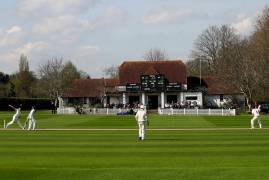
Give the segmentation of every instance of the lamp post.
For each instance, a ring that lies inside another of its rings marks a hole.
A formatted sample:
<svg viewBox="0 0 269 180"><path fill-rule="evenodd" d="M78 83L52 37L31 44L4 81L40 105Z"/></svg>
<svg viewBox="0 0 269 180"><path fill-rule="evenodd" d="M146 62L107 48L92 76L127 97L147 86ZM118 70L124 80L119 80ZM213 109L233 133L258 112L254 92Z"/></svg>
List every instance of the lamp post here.
<svg viewBox="0 0 269 180"><path fill-rule="evenodd" d="M199 59L199 69L200 83L201 86L202 77L201 79L201 61L202 61L200 57Z"/></svg>

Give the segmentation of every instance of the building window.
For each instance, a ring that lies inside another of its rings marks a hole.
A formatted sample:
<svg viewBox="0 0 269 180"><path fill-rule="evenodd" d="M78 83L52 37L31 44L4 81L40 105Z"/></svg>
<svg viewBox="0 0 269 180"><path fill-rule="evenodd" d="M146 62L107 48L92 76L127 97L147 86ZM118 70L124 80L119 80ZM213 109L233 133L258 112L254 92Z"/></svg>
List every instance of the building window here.
<svg viewBox="0 0 269 180"><path fill-rule="evenodd" d="M110 96L107 96L106 99L106 103L109 104L110 104Z"/></svg>
<svg viewBox="0 0 269 180"><path fill-rule="evenodd" d="M87 104L87 98L84 98L83 103L83 104Z"/></svg>
<svg viewBox="0 0 269 180"><path fill-rule="evenodd" d="M139 100L139 96L129 96L129 104L132 105L139 104L140 98Z"/></svg>
<svg viewBox="0 0 269 180"><path fill-rule="evenodd" d="M198 99L197 96L190 96L186 97L186 99L187 101L196 100Z"/></svg>
<svg viewBox="0 0 269 180"><path fill-rule="evenodd" d="M177 103L177 95L167 95L167 103Z"/></svg>
<svg viewBox="0 0 269 180"><path fill-rule="evenodd" d="M220 102L223 102L224 98L222 93L220 96Z"/></svg>

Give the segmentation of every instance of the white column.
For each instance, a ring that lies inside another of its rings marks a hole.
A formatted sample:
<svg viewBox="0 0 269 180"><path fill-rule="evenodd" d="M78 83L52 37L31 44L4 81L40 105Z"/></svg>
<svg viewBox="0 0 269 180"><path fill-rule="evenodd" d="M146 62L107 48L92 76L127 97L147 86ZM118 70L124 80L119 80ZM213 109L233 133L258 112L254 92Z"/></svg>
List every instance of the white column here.
<svg viewBox="0 0 269 180"><path fill-rule="evenodd" d="M164 92L161 92L161 108L164 108L164 102L165 104L164 100L165 102L164 96Z"/></svg>
<svg viewBox="0 0 269 180"><path fill-rule="evenodd" d="M105 96L103 104L103 107L107 107L107 97Z"/></svg>
<svg viewBox="0 0 269 180"><path fill-rule="evenodd" d="M142 95L142 99L141 97L142 103L145 107L146 106L145 101L145 93L143 91Z"/></svg>
<svg viewBox="0 0 269 180"><path fill-rule="evenodd" d="M184 99L184 97L183 92L180 92L180 104Z"/></svg>
<svg viewBox="0 0 269 180"><path fill-rule="evenodd" d="M126 105L126 95L127 94L123 93L123 97L122 101L123 105Z"/></svg>

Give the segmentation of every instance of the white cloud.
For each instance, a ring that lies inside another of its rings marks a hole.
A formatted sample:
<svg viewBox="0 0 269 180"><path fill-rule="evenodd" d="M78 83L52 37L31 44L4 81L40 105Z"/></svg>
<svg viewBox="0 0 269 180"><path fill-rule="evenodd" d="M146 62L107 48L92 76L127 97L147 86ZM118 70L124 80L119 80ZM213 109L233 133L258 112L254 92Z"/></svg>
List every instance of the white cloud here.
<svg viewBox="0 0 269 180"><path fill-rule="evenodd" d="M64 15L66 16L61 16L50 18L46 18L38 24L34 25L33 30L33 32L42 34L59 33L67 33L81 29L81 27L85 25L85 22L78 20L74 16L68 15Z"/></svg>
<svg viewBox="0 0 269 180"><path fill-rule="evenodd" d="M153 11L143 18L143 22L146 24L155 24L166 23L177 22L182 20L187 17L189 17L193 15L193 12L190 10L186 9L186 10L171 8L163 8L165 9L155 10Z"/></svg>
<svg viewBox="0 0 269 180"><path fill-rule="evenodd" d="M38 61L40 61L40 56L41 58L42 54L48 50L50 46L48 43L40 41L36 41L38 42L29 42L15 49L10 51L11 52L1 53L0 56L1 62L4 67L5 67L5 72L8 73L12 73L16 70L18 66L18 62L21 54L25 54L28 58L29 62L33 64L38 64Z"/></svg>
<svg viewBox="0 0 269 180"><path fill-rule="evenodd" d="M10 29L6 30L6 33L9 34L21 32L24 30L20 27L18 26L12 26Z"/></svg>
<svg viewBox="0 0 269 180"><path fill-rule="evenodd" d="M9 28L4 31L0 31L0 46L2 47L6 46L15 45L21 42L21 41L25 35L26 33L24 32L22 27L18 26L13 26Z"/></svg>
<svg viewBox="0 0 269 180"><path fill-rule="evenodd" d="M91 30L93 26L88 20L86 20L80 19L74 16L68 15L65 15L61 16L46 18L41 21L33 26L33 33L40 37L47 39L47 41L52 41L56 43L65 44L72 43L79 39L84 34L83 32L87 30Z"/></svg>
<svg viewBox="0 0 269 180"><path fill-rule="evenodd" d="M32 30L35 34L39 35L44 35L48 40L55 41L63 43L69 43L73 42L82 37L85 33L98 28L102 28L105 26L110 25L114 23L122 22L122 17L125 17L125 13L122 9L114 7L110 7L104 10L102 15L95 17L95 19L85 19L81 16L67 15L63 15L52 17L45 18L34 25Z"/></svg>
<svg viewBox="0 0 269 180"><path fill-rule="evenodd" d="M110 7L108 8L107 8L103 14L103 15L100 16L96 18L95 22L95 26L105 24L110 24L116 21L116 22L120 22L120 21L122 18L127 16L127 14L123 9L116 7Z"/></svg>
<svg viewBox="0 0 269 180"><path fill-rule="evenodd" d="M241 14L237 16L237 18L236 22L232 23L232 27L238 32L241 34L246 34L250 32L252 30L254 22L253 17L248 17L244 15L241 15Z"/></svg>
<svg viewBox="0 0 269 180"><path fill-rule="evenodd" d="M26 54L24 55L30 54L34 51L35 52L39 52L44 50L48 48L49 46L49 44L45 42L39 41L37 42L30 42L25 44L21 47L17 48L15 51L15 53L20 54Z"/></svg>
<svg viewBox="0 0 269 180"><path fill-rule="evenodd" d="M80 32L86 30L91 30L97 27L104 25L110 24L124 16L124 11L119 8L111 7L107 9L106 9L103 15L96 17L96 19L92 20L84 19L76 16L68 15L62 15L54 17L45 18L40 22L34 25L33 28L33 32L36 33L45 34L56 33L65 34L69 34L73 32Z"/></svg>
<svg viewBox="0 0 269 180"><path fill-rule="evenodd" d="M82 47L81 47L79 51L80 56L96 55L96 54L100 53L101 50L100 47L99 47L95 45L87 45Z"/></svg>
<svg viewBox="0 0 269 180"><path fill-rule="evenodd" d="M8 54L2 54L0 55L1 61L0 59L1 63L1 66L5 68L1 69L1 71L5 73L10 73L8 74L15 72L15 71L18 67L18 58L20 58L16 56L15 58L14 54L10 53Z"/></svg>
<svg viewBox="0 0 269 180"><path fill-rule="evenodd" d="M13 62L14 60L18 60L21 54L25 54L27 56L31 55L31 54L40 52L48 48L50 46L47 43L43 42L39 41L41 42L31 42L27 43L20 47L12 51L2 55L2 58L8 60L6 61Z"/></svg>
<svg viewBox="0 0 269 180"><path fill-rule="evenodd" d="M19 13L25 15L30 15L34 13L46 12L59 14L60 13L67 13L65 12L72 13L79 13L87 11L87 10L95 5L99 0L22 0L22 1L19 6Z"/></svg>

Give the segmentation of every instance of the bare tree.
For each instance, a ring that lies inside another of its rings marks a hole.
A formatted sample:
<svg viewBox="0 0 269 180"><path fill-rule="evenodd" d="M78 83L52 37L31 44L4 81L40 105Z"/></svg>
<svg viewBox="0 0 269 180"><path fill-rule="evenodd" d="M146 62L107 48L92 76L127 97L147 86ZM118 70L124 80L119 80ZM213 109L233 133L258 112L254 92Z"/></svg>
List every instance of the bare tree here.
<svg viewBox="0 0 269 180"><path fill-rule="evenodd" d="M120 67L116 66L113 65L109 67L104 69L103 71L106 77L113 78L117 78L119 75L119 68Z"/></svg>
<svg viewBox="0 0 269 180"><path fill-rule="evenodd" d="M76 79L80 79L81 75L80 73L75 66L71 61L66 61L68 62L64 63L62 58L54 58L49 60L45 63L39 66L39 70L38 71L40 79L39 82L40 91L44 91L42 92L52 99L55 99L62 96L65 90L67 90L71 86L73 81Z"/></svg>
<svg viewBox="0 0 269 180"><path fill-rule="evenodd" d="M269 90L268 92L269 86L269 36L269 6L266 6L261 15L257 18L256 24L256 28L253 34L250 38L250 52L252 53L251 57L253 62L255 62L254 67L257 68L257 74L256 81L260 83L257 87L259 90L258 96L256 98L257 100L262 101L268 101L269 99Z"/></svg>
<svg viewBox="0 0 269 180"><path fill-rule="evenodd" d="M246 39L244 39L240 41L239 40L237 44L232 46L233 52L230 53L233 57L233 63L230 64L226 69L226 73L224 77L226 78L226 82L234 86L234 87L238 87L244 94L246 98L249 109L251 108L251 103L255 100L258 93L257 88L258 83L257 78L258 73L256 68L255 63L251 57L249 41Z"/></svg>
<svg viewBox="0 0 269 180"><path fill-rule="evenodd" d="M80 78L83 79L91 79L90 75L88 73L81 70L79 72L80 74Z"/></svg>
<svg viewBox="0 0 269 180"><path fill-rule="evenodd" d="M145 53L144 58L145 60L150 61L155 61L168 60L168 56L165 51L166 50L157 49L159 48L153 48L155 49L150 49L149 51Z"/></svg>
<svg viewBox="0 0 269 180"><path fill-rule="evenodd" d="M199 59L193 59L191 60L190 60L186 62L187 70L187 75L190 76L198 76L203 75L201 76L206 76L211 74L211 72L206 61L203 61ZM199 71L202 70L202 72Z"/></svg>
<svg viewBox="0 0 269 180"><path fill-rule="evenodd" d="M202 62L202 66L203 74L211 75L216 76L221 79L221 81L229 86L234 87L242 92L245 96L249 105L250 105L253 100L255 100L258 93L257 89L259 73L255 65L256 61L252 57L251 52L250 54L251 49L249 45L249 41L246 39L242 39L235 33L233 29L226 25L220 26L222 27L212 26L210 27L201 34L195 44L195 48L192 53L193 60L186 64L190 67L194 67L191 73L194 74L198 74L199 70L199 62Z"/></svg>
<svg viewBox="0 0 269 180"><path fill-rule="evenodd" d="M229 53L233 44L239 39L239 37L231 27L227 25L223 25L219 27L217 26L211 26L203 32L202 33L198 38L195 43L195 47L193 51L192 50L191 58L197 60L204 62L208 62L207 63L208 68L212 75L213 74L218 74L219 70L223 69L224 63L230 63L231 61L231 56L229 56Z"/></svg>
<svg viewBox="0 0 269 180"><path fill-rule="evenodd" d="M62 82L61 73L63 69L64 65L63 64L63 59L54 58L47 61L47 62L39 66L38 72L40 79L39 84L41 92L42 91L46 93L46 95L52 99L56 99L58 97L62 95L63 91L63 86Z"/></svg>

